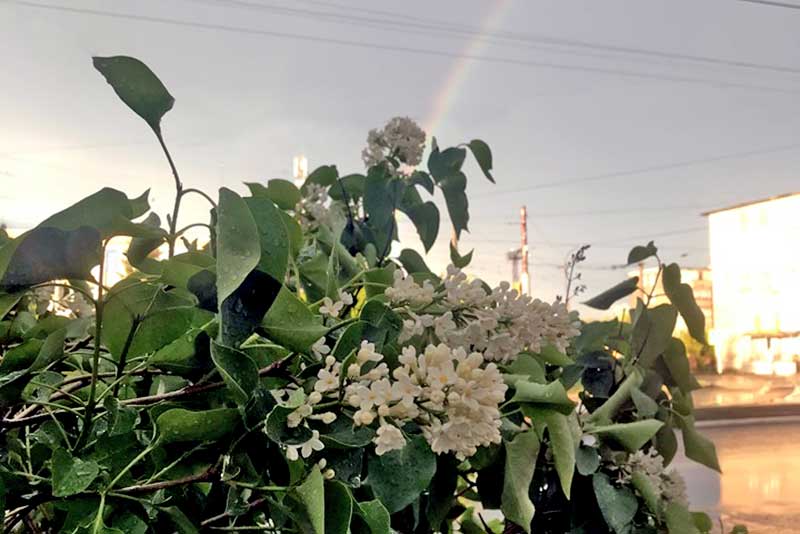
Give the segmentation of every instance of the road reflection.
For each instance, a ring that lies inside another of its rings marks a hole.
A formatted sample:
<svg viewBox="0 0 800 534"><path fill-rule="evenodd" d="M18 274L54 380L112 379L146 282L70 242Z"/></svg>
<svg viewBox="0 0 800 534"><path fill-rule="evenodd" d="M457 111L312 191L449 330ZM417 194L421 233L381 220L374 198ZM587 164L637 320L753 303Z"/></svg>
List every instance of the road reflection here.
<svg viewBox="0 0 800 534"><path fill-rule="evenodd" d="M686 479L693 508L705 511L714 517L722 518L727 532L736 523L747 524L752 534L779 534L800 532L800 419L792 422L750 422L745 424L708 426L702 431L715 442L723 474L719 474L690 462L681 456L674 463Z"/></svg>

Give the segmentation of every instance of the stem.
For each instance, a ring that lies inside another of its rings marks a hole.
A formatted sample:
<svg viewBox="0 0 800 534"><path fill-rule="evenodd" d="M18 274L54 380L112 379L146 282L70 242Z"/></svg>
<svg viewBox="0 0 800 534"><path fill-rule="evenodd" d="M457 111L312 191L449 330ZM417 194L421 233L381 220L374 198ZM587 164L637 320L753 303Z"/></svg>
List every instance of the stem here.
<svg viewBox="0 0 800 534"><path fill-rule="evenodd" d="M183 190L183 194L195 193L203 197L216 209L217 205L213 199L208 195L204 192L198 189L192 188L188 188Z"/></svg>
<svg viewBox="0 0 800 534"><path fill-rule="evenodd" d="M176 193L174 205L171 218L169 218L169 231L168 242L169 250L168 257L171 258L174 256L175 248L175 244L177 237L176 229L181 200L183 195L183 186L177 170L170 153L164 141L160 128L154 131L157 138L167 159L175 181Z"/></svg>
<svg viewBox="0 0 800 534"><path fill-rule="evenodd" d="M132 324L125 341L121 352L119 362L117 363L115 379L117 381L113 387L113 395L117 396L121 382L121 380L127 361L127 357L135 335L141 322L139 316L134 316L132 322Z"/></svg>
<svg viewBox="0 0 800 534"><path fill-rule="evenodd" d="M92 360L92 373L89 397L84 414L82 429L74 448L74 452L78 451L85 445L91 431L93 414L96 404L96 393L99 368L100 354L100 348L102 336L102 326L104 305L103 298L104 287L103 284L105 265L105 243L101 248L101 254L99 267L98 286L98 295L95 304L95 319L94 348Z"/></svg>
<svg viewBox="0 0 800 534"><path fill-rule="evenodd" d="M147 484L134 485L117 490L117 493L149 493L168 488L200 482L206 482L214 480L217 476L216 468L212 467L199 474L191 475L178 479L170 480Z"/></svg>
<svg viewBox="0 0 800 534"><path fill-rule="evenodd" d="M180 236L188 230L195 227L204 227L208 229L209 231L213 231L212 227L208 224L204 223L193 223L184 227L177 231L176 237ZM185 190L184 193L186 192Z"/></svg>
<svg viewBox="0 0 800 534"><path fill-rule="evenodd" d="M106 488L102 493L103 496L114 487L115 484L139 462L155 449L155 442L149 445L130 462L117 474L115 478L111 480ZM123 492L125 490L119 490Z"/></svg>

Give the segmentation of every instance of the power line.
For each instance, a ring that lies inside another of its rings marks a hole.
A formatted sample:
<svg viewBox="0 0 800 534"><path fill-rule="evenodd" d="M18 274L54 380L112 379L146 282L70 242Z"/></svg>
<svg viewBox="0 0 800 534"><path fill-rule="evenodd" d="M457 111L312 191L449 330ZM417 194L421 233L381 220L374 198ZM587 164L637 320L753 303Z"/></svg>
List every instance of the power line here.
<svg viewBox="0 0 800 534"><path fill-rule="evenodd" d="M800 9L800 5L791 3L783 2L768 0L740 0L738 1L750 3L766 5L768 6L795 9Z"/></svg>
<svg viewBox="0 0 800 534"><path fill-rule="evenodd" d="M531 244L536 244L543 245L547 247L574 247L589 244L593 248L622 249L630 249L630 245L622 245L621 242L640 240L650 240L665 237L688 234L703 231L707 231L707 227L695 227L655 233L627 236L610 240L602 240L598 242L553 242L547 241L531 242ZM474 238L470 235L469 237L465 237L464 241L468 243L518 243L518 240L504 239ZM707 251L707 248L676 246L663 248L679 248L689 250Z"/></svg>
<svg viewBox="0 0 800 534"><path fill-rule="evenodd" d="M576 184L599 181L667 170L734 159L744 158L771 153L793 150L800 148L800 144L794 144L776 147L747 151L726 154L704 158L694 159L627 170L575 178L565 180L541 183L526 187L482 192L481 196L492 196L544 189L557 188Z"/></svg>
<svg viewBox="0 0 800 534"><path fill-rule="evenodd" d="M457 53L447 51L407 47L302 34L249 28L219 24L195 22L178 19L122 13L41 3L23 0L4 0L9 4L39 9L79 14L86 14L123 20L129 20L251 35L256 35L338 45L359 48L390 51L421 55L471 60L536 68L566 71L585 72L626 78L708 85L720 87L789 94L800 94L800 88L790 89L703 78L670 76L629 70L573 65L549 62L532 61L496 56Z"/></svg>
<svg viewBox="0 0 800 534"><path fill-rule="evenodd" d="M420 28L425 30L444 31L483 40L508 41L519 43L535 43L573 47L658 58L732 67L765 70L785 73L800 74L800 69L781 65L773 65L711 57L677 53L632 47L608 45L592 42L574 40L526 33L486 31L480 28L454 24L435 19L414 19L421 22L405 22L396 19L397 15L390 12L382 11L381 15L392 17L388 20L303 9L285 7L244 0L191 0L196 1L223 3L254 9L283 13L289 15L309 17L343 23L354 22L361 24L376 24L382 27L393 27ZM325 2L328 6L335 6L345 12L352 12L352 8Z"/></svg>

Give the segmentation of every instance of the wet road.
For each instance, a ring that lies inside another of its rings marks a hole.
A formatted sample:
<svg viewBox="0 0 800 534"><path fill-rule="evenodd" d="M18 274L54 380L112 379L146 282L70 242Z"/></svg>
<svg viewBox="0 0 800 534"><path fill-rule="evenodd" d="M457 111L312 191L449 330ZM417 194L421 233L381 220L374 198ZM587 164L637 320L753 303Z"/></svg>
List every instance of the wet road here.
<svg viewBox="0 0 800 534"><path fill-rule="evenodd" d="M789 422L754 422L719 425L708 425L702 428L703 433L715 442L723 474L719 474L680 457L672 464L679 469L686 479L693 509L703 510L713 517L722 519L727 534L735 523L746 524L752 534L779 534L800 533L800 419Z"/></svg>

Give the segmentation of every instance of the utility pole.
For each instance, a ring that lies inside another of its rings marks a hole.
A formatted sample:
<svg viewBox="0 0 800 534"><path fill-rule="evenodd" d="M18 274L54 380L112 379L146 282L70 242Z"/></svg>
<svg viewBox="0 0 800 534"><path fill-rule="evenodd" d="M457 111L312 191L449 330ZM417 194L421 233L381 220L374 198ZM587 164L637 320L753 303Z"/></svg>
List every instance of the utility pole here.
<svg viewBox="0 0 800 534"><path fill-rule="evenodd" d="M523 205L520 210L521 249L522 256L520 284L521 286L521 293L531 295L531 281L529 271L529 255L527 233L527 209L525 205Z"/></svg>

